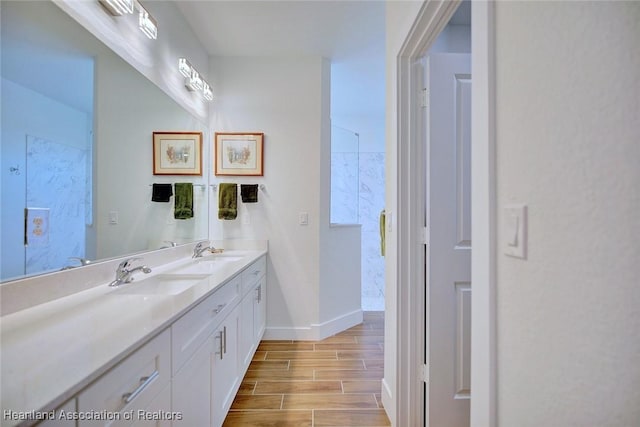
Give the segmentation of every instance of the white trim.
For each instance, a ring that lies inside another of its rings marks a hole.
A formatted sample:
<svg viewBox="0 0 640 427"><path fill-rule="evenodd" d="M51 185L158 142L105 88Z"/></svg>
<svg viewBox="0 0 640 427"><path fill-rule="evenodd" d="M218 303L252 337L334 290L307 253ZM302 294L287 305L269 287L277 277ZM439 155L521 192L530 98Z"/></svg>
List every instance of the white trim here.
<svg viewBox="0 0 640 427"><path fill-rule="evenodd" d="M423 389L419 374L424 346L425 303L424 298L424 247L420 241L420 229L424 226L425 182L415 177L426 177L426 160L420 138L417 95L422 88L414 64L424 55L448 22L458 5L458 1L426 0L398 55L398 143L397 218L398 240L396 257L397 261L397 342L395 414L397 426L416 426L425 425L422 413ZM471 427L496 427L495 260L495 219L494 82L494 51L493 26L494 6L492 1L472 1L472 131L474 135L472 157L472 221L473 225L472 280L474 284L472 295L472 376Z"/></svg>
<svg viewBox="0 0 640 427"><path fill-rule="evenodd" d="M476 427L493 427L497 426L496 413L497 402L496 379L497 375L496 356L496 295L495 291L496 257L495 242L496 230L495 123L495 54L494 25L494 2L474 1L472 7L472 129L473 140L472 161L472 240L473 244L472 259L472 333L471 386L472 393L470 425Z"/></svg>
<svg viewBox="0 0 640 427"><path fill-rule="evenodd" d="M267 327L263 337L264 340L295 340L318 341L362 323L363 319L363 311L359 309L322 323L313 324L308 327Z"/></svg>
<svg viewBox="0 0 640 427"><path fill-rule="evenodd" d="M425 346L425 306L424 243L421 238L421 231L425 226L426 192L426 167L425 148L421 136L421 123L418 118L422 111L418 98L422 90L422 68L418 62L426 53L450 19L460 2L448 0L428 0L423 5L398 55L398 133L397 226L398 236L397 255L397 350L396 371L397 391L396 398L396 426L424 426L423 406L424 402L424 384L420 376Z"/></svg>
<svg viewBox="0 0 640 427"><path fill-rule="evenodd" d="M382 380L381 395L381 400L384 408L387 413L389 420L396 420L396 415L394 411L395 409L395 404L393 400L393 394L387 380L383 378Z"/></svg>

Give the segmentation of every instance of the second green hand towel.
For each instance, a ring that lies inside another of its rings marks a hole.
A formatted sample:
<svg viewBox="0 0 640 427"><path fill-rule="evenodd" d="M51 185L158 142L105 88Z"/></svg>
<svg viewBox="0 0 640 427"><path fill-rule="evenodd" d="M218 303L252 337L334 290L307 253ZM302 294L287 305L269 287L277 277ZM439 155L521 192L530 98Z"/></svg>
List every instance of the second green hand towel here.
<svg viewBox="0 0 640 427"><path fill-rule="evenodd" d="M218 189L218 219L225 220L235 220L237 216L237 184L233 183L220 183Z"/></svg>

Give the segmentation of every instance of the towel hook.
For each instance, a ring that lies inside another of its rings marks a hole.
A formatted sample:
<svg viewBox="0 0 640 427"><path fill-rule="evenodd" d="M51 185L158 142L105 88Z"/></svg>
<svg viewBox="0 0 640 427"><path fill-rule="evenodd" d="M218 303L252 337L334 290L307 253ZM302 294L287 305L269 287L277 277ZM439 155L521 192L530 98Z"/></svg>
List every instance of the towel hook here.
<svg viewBox="0 0 640 427"><path fill-rule="evenodd" d="M20 175L20 170L19 165L14 166L16 167L12 166L9 169L10 173L14 174L15 175Z"/></svg>

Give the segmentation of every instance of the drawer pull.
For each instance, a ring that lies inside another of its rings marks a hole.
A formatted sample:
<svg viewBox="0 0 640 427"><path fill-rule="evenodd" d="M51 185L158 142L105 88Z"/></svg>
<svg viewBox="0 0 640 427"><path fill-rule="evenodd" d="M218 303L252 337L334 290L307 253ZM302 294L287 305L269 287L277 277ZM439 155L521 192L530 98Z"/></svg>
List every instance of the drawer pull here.
<svg viewBox="0 0 640 427"><path fill-rule="evenodd" d="M259 270L255 270L257 271L253 271L252 273L254 276L258 276L256 275L260 274L261 271Z"/></svg>
<svg viewBox="0 0 640 427"><path fill-rule="evenodd" d="M214 314L218 314L219 313L226 307L227 303L223 303L225 304L219 304L216 308L212 310Z"/></svg>
<svg viewBox="0 0 640 427"><path fill-rule="evenodd" d="M151 382L159 376L158 370L155 370L151 375L144 377L140 378L140 384L133 392L124 394L122 397L124 403L127 404L131 402L151 384Z"/></svg>

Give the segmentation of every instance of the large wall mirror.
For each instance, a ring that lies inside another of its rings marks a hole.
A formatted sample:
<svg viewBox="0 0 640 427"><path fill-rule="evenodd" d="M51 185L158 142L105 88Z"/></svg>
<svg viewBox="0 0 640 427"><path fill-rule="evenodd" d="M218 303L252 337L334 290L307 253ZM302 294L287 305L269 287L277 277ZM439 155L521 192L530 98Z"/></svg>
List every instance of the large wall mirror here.
<svg viewBox="0 0 640 427"><path fill-rule="evenodd" d="M156 131L179 131L202 132L205 142L211 139L205 126L51 2L1 1L1 133L0 282L79 265L79 258L95 261L163 247L172 242L179 244L206 238L208 234L208 192L206 172L201 176L153 176L152 133ZM194 218L176 221L173 215L173 199L168 203L151 202L152 183L189 182L193 184ZM207 143L202 157L208 159Z"/></svg>

